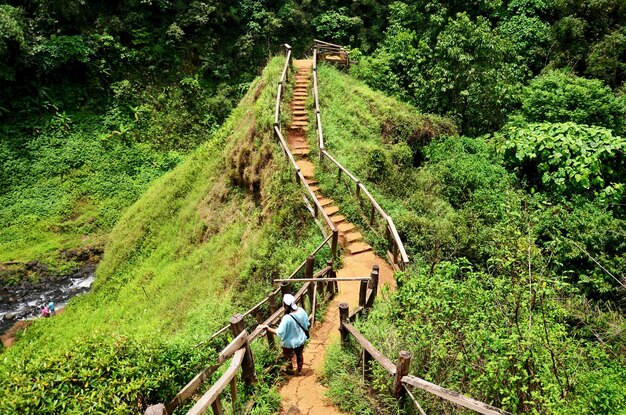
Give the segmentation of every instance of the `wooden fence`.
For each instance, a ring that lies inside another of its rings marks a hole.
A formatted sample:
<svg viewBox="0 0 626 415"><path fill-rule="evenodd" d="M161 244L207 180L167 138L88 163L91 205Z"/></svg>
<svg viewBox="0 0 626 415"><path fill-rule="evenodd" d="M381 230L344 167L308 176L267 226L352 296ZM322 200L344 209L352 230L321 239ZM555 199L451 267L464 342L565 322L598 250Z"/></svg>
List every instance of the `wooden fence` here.
<svg viewBox="0 0 626 415"><path fill-rule="evenodd" d="M296 291L294 295L297 303L308 312L312 334L315 321L315 313L320 303L332 297L337 291L337 281L343 280L337 278L332 260L328 260L327 265L315 273L314 268L316 256L333 236L329 234L286 279L275 280L281 285L272 291L261 301L242 313L234 315L228 324L218 330L207 340L195 345L199 347L219 336L229 333L235 338L220 352L217 364L207 367L199 373L166 404L153 405L146 410L145 414L156 415L171 414L186 401L195 394L204 381L209 378L222 366L227 359L232 357L231 363L223 375L196 403L188 413L195 415L204 413L211 407L215 415L223 413L220 396L230 383L231 402L237 400L236 374L242 368L242 378L247 384L255 381L253 358L250 344L264 335L270 348L277 346L274 336L271 332L261 329L259 325L274 325L285 315L281 302L282 295ZM369 300L371 303L376 295L375 290L368 290ZM371 277L359 279L369 283ZM252 319L248 323L249 332L246 326L246 319Z"/></svg>
<svg viewBox="0 0 626 415"><path fill-rule="evenodd" d="M370 228L381 236L380 228L384 228L384 237L387 242L387 248L389 260L397 269L404 270L409 262L403 243L392 219L382 208L360 180L343 166L327 151L325 147L319 100L319 84L317 74L318 57L330 48L340 48L345 51L342 47L317 40L315 40L313 46L313 89L316 124L317 141L320 157L320 165L326 159L337 168L337 179L339 183L342 179L342 175L350 182L349 188L354 187L355 195L361 207L369 205L368 220Z"/></svg>
<svg viewBox="0 0 626 415"><path fill-rule="evenodd" d="M292 61L292 54L291 47L285 43L286 59L285 66L281 74L277 89L274 123L274 132L283 152L288 159L295 172L295 179L304 189L304 196L305 204L318 224L320 216L326 226L319 226L325 236L330 236L331 253L334 259L337 255L337 250L339 233L336 227L324 210L322 206L307 182L300 169L283 136L280 121L281 107L286 84L289 74ZM327 229L331 230L328 233Z"/></svg>
<svg viewBox="0 0 626 415"><path fill-rule="evenodd" d="M410 387L417 388L439 397L461 407L467 408L481 414L490 415L510 415L510 413L490 405L468 397L459 393L442 387L415 376L409 375L409 368L412 355L406 351L399 352L396 365L378 350L351 324L366 307L359 307L354 313L350 314L348 304L342 302L339 306L341 342L344 346L348 344L351 335L362 348L362 372L365 380L371 380L371 373L372 361L376 361L380 366L386 370L393 379L390 393L397 398L401 398L404 394L408 394L417 407L421 414L425 413L411 392Z"/></svg>

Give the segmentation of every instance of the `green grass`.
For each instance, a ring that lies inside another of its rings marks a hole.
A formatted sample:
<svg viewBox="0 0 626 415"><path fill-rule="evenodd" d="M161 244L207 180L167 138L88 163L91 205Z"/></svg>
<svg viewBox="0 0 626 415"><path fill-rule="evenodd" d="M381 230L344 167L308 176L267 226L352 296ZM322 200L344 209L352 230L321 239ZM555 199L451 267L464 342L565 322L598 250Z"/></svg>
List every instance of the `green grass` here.
<svg viewBox="0 0 626 415"><path fill-rule="evenodd" d="M397 274L398 290L387 298L381 297L367 320L358 327L383 354L393 359L401 349L413 352L411 373L514 413L622 413L626 407L622 385L614 381L622 375L626 353L622 331L626 323L620 310L621 296L589 294L590 280L601 271L576 249L571 249L564 236L581 241L612 269L621 270L620 241L606 241L624 222L602 206L574 198L558 206L546 194L526 194L520 181L506 167L488 137L471 138L455 136L451 124L443 119L417 114L413 108L377 93L331 67L319 65L320 100L326 147L340 162L362 180L388 214L392 216L412 262L406 272ZM375 372L372 384L366 387L359 378L358 349L331 350L327 372L330 397L350 413L389 412L416 415L416 409L387 401L389 377ZM367 230L368 205L361 209L351 194L337 184L336 169L331 168L318 175L323 193L337 200L347 217ZM427 413L459 413L458 409L429 394L417 393ZM382 252L380 236L365 233L371 244Z"/></svg>
<svg viewBox="0 0 626 415"><path fill-rule="evenodd" d="M149 402L166 401L203 365L210 364L213 350L225 340L194 350L191 345L206 338L227 322L230 316L266 295L271 289L270 279L290 273L322 239L301 202L298 189L273 137L272 129L275 86L285 58L275 58L269 63L262 76L253 83L248 93L214 137L195 151L171 172L156 180L146 193L124 213L111 232L92 292L71 301L65 312L56 318L37 321L13 347L3 353L4 360L0 367L0 388L4 394L0 399L0 412L39 413L58 410L61 401L67 406L62 413L84 413L87 407L110 412L110 406L92 397L103 394L121 395L116 412L128 413L139 398ZM83 364L71 355L72 350L99 349L97 342L104 342L103 347L115 347L121 337L132 344L127 350L138 348L137 364L151 374L146 377L134 372L128 376L129 393L122 393L119 385L108 385L98 374L110 360L107 354L85 357ZM65 365L58 364L57 373L45 371L36 380L47 384L36 392L30 392L28 378L47 361L58 361L63 356L68 356ZM95 376L88 386L68 384L78 367L84 367ZM153 353L161 349L172 358L166 362L159 361Z"/></svg>

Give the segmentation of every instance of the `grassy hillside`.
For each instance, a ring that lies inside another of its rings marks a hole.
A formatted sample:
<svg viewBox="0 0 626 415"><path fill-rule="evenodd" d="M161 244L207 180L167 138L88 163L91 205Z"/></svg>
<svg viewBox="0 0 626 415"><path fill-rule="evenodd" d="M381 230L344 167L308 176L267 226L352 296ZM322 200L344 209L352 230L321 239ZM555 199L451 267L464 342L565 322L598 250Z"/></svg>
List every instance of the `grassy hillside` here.
<svg viewBox="0 0 626 415"><path fill-rule="evenodd" d="M147 402L165 402L204 365L211 363L216 345L195 349L191 346L204 339L228 321L228 317L269 292L268 280L291 271L322 238L301 205L295 185L273 138L272 129L275 86L285 58L274 58L221 129L174 170L156 181L140 199L126 211L111 233L93 291L71 302L64 313L55 318L37 321L13 347L4 352L0 372L0 413L73 413L100 412L131 413Z"/></svg>
<svg viewBox="0 0 626 415"><path fill-rule="evenodd" d="M587 257L593 254L616 275L623 275L623 219L600 200L588 199L584 193L565 199L536 187L529 191L515 169L508 170L497 140L456 136L449 121L419 114L408 106L373 91L331 67L320 65L320 96L326 146L337 159L366 183L386 211L393 217L413 263L407 271L397 276L399 290L378 303L367 321L359 325L365 336L393 360L400 350L410 350L413 355L410 373L515 413L623 413L626 409L623 366L626 361L623 310L619 285ZM403 409L387 398L388 377L378 371L373 385L380 393L375 400L360 380L359 355L337 349L332 350L326 371L332 399L350 414L419 413L410 405ZM337 191L335 169L326 173L321 182L324 192L330 192L361 224L363 212L344 191ZM416 394L427 413L460 413L457 409L426 393ZM378 238L370 233L373 243Z"/></svg>

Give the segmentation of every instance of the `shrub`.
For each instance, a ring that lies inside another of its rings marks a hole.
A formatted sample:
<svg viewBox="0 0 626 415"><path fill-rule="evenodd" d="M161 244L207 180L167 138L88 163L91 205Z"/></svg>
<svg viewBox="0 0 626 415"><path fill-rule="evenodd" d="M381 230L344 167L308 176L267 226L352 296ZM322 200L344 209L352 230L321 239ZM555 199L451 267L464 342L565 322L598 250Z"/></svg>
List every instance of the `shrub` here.
<svg viewBox="0 0 626 415"><path fill-rule="evenodd" d="M626 147L626 140L613 135L610 130L600 127L589 127L571 123L540 123L517 126L511 124L496 135L500 151L508 165L515 169L526 180L533 189L547 190L561 196L569 196L575 194L589 194L609 202L620 203L625 190L622 174L626 165L624 154Z"/></svg>
<svg viewBox="0 0 626 415"><path fill-rule="evenodd" d="M612 130L617 134L621 134L624 129L624 113L626 109L623 100L617 98L610 89L601 80L589 80L561 70L554 70L546 73L534 79L523 91L521 113L528 122L550 122L555 123L570 122L581 124L601 126Z"/></svg>

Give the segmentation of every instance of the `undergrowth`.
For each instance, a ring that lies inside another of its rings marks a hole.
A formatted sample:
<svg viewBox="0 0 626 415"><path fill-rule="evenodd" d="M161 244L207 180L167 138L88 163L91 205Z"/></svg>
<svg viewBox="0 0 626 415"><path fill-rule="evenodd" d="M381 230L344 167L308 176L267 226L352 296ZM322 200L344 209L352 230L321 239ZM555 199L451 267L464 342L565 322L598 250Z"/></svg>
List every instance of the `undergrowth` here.
<svg viewBox="0 0 626 415"><path fill-rule="evenodd" d="M515 413L621 413L626 411L623 386L614 380L623 375L624 346L623 290L592 261L598 258L615 276L624 274L623 246L618 229L625 222L607 206L582 194L559 200L548 192L527 192L523 178L508 170L495 142L488 137L457 137L449 121L417 114L409 107L372 91L329 66L319 65L320 104L326 147L337 160L363 181L379 203L394 220L413 264L405 273L397 274L398 290L387 299L380 299L368 320L359 327L367 338L392 361L400 350L412 351L413 357L410 373ZM369 406L354 411L351 396L365 396L369 387L378 392L376 400L389 410L409 414L419 413L411 404L401 405L385 401L390 383L388 376L380 371L366 388L357 378L361 370L354 362L354 350L332 351L331 355L345 370L327 370L331 398L351 413L374 410ZM367 230L369 206L359 207L353 195L338 185L335 167L319 175L322 190L338 201L347 217ZM429 394L415 393L427 413L458 413L458 409ZM381 250L380 237L366 233L373 246Z"/></svg>
<svg viewBox="0 0 626 415"><path fill-rule="evenodd" d="M156 181L144 195L122 215L110 235L92 292L72 300L62 315L35 322L12 348L4 351L0 374L0 413L84 413L88 411L126 413L139 411L149 403L165 402L203 367L212 363L216 351L226 343L227 337L196 349L192 347L226 324L230 316L264 297L272 288L271 279L289 274L323 240L301 203L298 189L273 137L274 86L285 58L274 58L220 130L172 171ZM255 413L272 413L277 395L262 382L245 396L262 396ZM135 366L128 372L114 360L124 360L130 352ZM122 344L118 338L131 345L113 357L108 351ZM106 380L114 374L125 382L115 383ZM112 402L103 396L115 396L117 400ZM83 354L72 358L77 349ZM172 357L163 360L163 352Z"/></svg>

